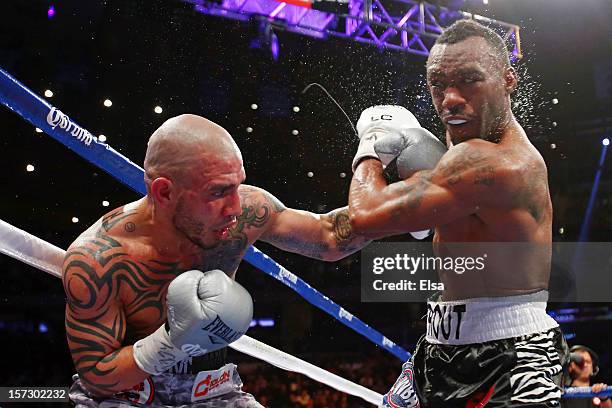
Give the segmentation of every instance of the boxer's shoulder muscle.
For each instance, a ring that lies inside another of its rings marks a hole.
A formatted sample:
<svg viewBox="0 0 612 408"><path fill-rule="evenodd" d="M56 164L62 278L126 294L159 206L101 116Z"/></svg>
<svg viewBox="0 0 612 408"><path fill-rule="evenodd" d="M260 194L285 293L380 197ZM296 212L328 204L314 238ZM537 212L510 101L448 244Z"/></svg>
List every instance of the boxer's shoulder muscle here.
<svg viewBox="0 0 612 408"><path fill-rule="evenodd" d="M452 147L443 157L438 165L430 175L441 185L450 187L457 193L464 191L468 194L478 194L484 191L496 192L511 195L518 186L517 182L513 177L513 173L521 167L520 157L511 149L478 139L473 139Z"/></svg>
<svg viewBox="0 0 612 408"><path fill-rule="evenodd" d="M118 304L126 313L128 321L144 313L150 316L149 321L161 321L164 315L161 299L169 282L181 271L177 262L168 262L162 259L152 250L135 238L130 240L129 234L135 231L135 223L129 221L135 214L118 209L105 216L79 237L67 251L63 265L63 280L69 308L76 316L94 316L104 312L110 304Z"/></svg>
<svg viewBox="0 0 612 408"><path fill-rule="evenodd" d="M498 217L497 211L505 211L519 209L525 209L537 223L545 221L551 206L550 201L546 166L541 156L533 148L520 145L508 146L496 144L480 140L470 140L450 149L451 155L441 162L438 171L438 175L442 176L447 184L454 186L460 191L461 185L479 187L475 189L469 188L465 191L471 191L480 195L484 192L491 192L481 197L488 198L488 205L484 207L493 210ZM486 209L479 214L486 215Z"/></svg>

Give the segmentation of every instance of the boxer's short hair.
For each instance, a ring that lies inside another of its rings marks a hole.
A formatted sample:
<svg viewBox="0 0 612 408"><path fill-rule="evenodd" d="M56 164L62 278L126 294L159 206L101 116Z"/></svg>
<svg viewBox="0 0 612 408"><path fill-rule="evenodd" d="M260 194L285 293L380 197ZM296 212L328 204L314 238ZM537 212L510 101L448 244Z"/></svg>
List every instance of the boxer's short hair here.
<svg viewBox="0 0 612 408"><path fill-rule="evenodd" d="M467 20L463 19L456 22L444 30L440 36L436 40L434 45L441 44L456 44L470 37L479 37L484 38L494 51L493 56L498 59L502 67L506 68L510 67L510 63L508 50L504 41L495 31L473 20Z"/></svg>

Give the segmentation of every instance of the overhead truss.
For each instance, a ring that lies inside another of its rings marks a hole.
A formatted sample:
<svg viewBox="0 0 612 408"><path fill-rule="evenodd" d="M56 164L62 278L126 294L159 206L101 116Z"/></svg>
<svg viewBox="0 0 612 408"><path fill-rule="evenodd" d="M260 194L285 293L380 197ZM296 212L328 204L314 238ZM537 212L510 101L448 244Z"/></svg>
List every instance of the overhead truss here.
<svg viewBox="0 0 612 408"><path fill-rule="evenodd" d="M341 0L333 2L326 0L294 0L287 2L272 0L220 0L216 1L196 0L183 0L194 5L195 9L202 13L242 21L249 21L255 18L268 23L279 29L321 39L332 37L339 37L384 48L425 56L429 55L429 50L445 26L459 19L474 19L494 29L507 41L514 58L522 58L519 30L519 26L462 11L452 11L446 8L420 1L402 0ZM342 6L332 12L316 10L317 2Z"/></svg>

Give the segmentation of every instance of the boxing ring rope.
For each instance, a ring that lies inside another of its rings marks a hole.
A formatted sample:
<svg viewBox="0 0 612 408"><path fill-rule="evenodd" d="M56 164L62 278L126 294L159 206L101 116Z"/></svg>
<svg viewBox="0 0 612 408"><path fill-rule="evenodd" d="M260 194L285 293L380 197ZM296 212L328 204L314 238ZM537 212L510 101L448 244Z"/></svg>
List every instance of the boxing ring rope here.
<svg viewBox="0 0 612 408"><path fill-rule="evenodd" d="M577 398L608 397L612 397L612 386L607 387L599 393L596 394L592 392L591 387L585 386L581 387L568 387L564 389L563 398Z"/></svg>
<svg viewBox="0 0 612 408"><path fill-rule="evenodd" d="M143 169L105 143L100 142L88 131L78 125L62 112L48 103L0 68L0 102L29 122L137 192L146 194ZM408 360L411 354L347 311L252 245L244 257L246 261L276 279L296 292L309 302L384 349L390 352L403 361ZM359 397L377 406L382 401L382 395L345 379L298 358L245 335L229 345L236 350L267 362L282 369L300 373L345 393ZM61 279L61 266L65 251L41 239L0 220L0 252L19 260ZM589 387L571 387L565 389L564 397L575 398L612 396L612 386L597 394L591 393Z"/></svg>

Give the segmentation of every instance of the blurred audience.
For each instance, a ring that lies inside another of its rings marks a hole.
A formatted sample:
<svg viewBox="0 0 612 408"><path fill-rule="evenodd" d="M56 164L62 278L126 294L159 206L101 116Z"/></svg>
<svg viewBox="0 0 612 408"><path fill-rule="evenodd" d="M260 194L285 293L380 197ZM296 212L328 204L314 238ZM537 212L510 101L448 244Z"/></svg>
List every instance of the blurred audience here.
<svg viewBox="0 0 612 408"><path fill-rule="evenodd" d="M599 357L597 353L589 347L582 345L575 345L570 350L570 362L567 368L567 376L565 382L565 386L578 387L591 387L592 392L597 393L606 388L608 384L600 383L593 383L593 379L599 372ZM562 400L562 408L580 408L595 407L612 408L612 400L607 397L595 397L591 398L575 398Z"/></svg>

